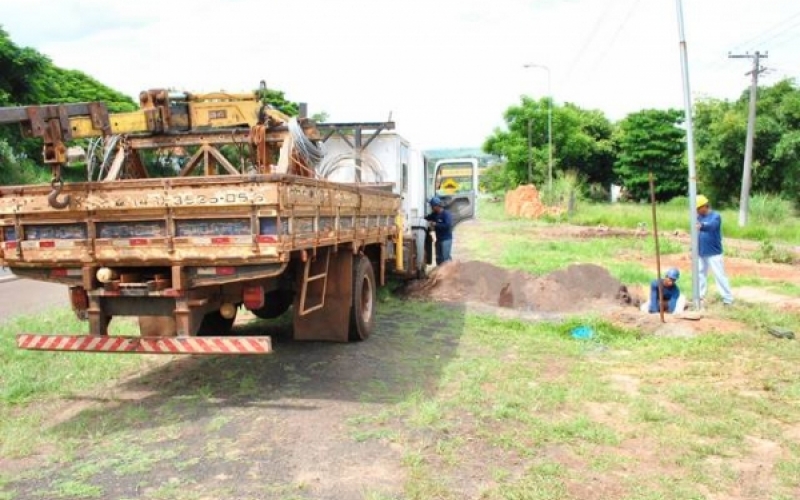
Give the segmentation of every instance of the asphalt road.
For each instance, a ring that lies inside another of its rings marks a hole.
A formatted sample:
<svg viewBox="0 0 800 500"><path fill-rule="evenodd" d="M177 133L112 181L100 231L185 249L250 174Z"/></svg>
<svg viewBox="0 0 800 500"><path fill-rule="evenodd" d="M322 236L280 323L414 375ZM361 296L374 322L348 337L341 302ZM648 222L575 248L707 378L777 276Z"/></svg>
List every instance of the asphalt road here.
<svg viewBox="0 0 800 500"><path fill-rule="evenodd" d="M0 323L18 315L39 313L55 307L69 307L68 294L68 287L64 285L53 284L21 279L9 279L8 275L4 273L0 275Z"/></svg>

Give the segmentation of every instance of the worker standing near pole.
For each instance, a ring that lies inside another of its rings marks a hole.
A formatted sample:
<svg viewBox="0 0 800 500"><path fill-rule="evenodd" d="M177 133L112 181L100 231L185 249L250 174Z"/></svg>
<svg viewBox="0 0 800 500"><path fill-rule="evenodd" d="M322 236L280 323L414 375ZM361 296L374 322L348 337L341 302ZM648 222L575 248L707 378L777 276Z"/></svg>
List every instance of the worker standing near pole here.
<svg viewBox="0 0 800 500"><path fill-rule="evenodd" d="M700 300L704 300L707 290L707 280L709 268L713 274L725 306L733 304L733 297L728 279L725 272L722 256L723 252L722 237L722 220L719 213L711 210L708 198L698 194L696 203L697 209L697 217L696 228L699 233L699 256Z"/></svg>

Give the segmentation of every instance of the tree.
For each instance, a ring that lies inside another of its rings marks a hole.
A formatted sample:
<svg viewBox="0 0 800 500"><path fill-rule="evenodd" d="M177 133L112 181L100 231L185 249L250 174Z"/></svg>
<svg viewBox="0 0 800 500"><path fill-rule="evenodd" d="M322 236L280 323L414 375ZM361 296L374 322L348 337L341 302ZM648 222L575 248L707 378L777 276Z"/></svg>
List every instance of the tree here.
<svg viewBox="0 0 800 500"><path fill-rule="evenodd" d="M39 74L49 63L48 59L33 49L27 48L23 49L14 44L7 32L0 27L0 106L16 105L35 100L39 93L37 87L37 80L30 76Z"/></svg>
<svg viewBox="0 0 800 500"><path fill-rule="evenodd" d="M799 202L800 198L800 91L793 80L785 79L769 87L759 87L758 94L753 155L753 192L776 195ZM708 99L698 102L695 107L696 138L699 182L703 191L709 194L718 204L737 203L740 192L745 144L749 92L743 91L741 97L735 101Z"/></svg>
<svg viewBox="0 0 800 500"><path fill-rule="evenodd" d="M619 124L615 139L617 155L614 171L631 197L636 200L643 200L649 198L649 172L653 171L656 181L655 191L657 200L666 200L685 193L688 188L687 174L682 161L685 147L685 132L678 126L682 121L682 112L673 109L667 110L649 109L629 114Z"/></svg>
<svg viewBox="0 0 800 500"><path fill-rule="evenodd" d="M601 111L595 110L585 110L567 102L561 111L554 118L554 148L558 155L561 171L573 170L589 183L607 186L614 180L614 152L612 138L614 127ZM555 141L555 130L558 130L559 141Z"/></svg>
<svg viewBox="0 0 800 500"><path fill-rule="evenodd" d="M576 170L590 182L609 183L613 176L613 150L611 145L612 125L600 111L586 111L570 103L552 107L553 160L555 171ZM549 157L548 152L548 110L549 102L547 98L536 100L524 95L520 105L511 106L505 111L506 130L497 129L483 144L483 152L506 158L505 169L509 171L506 178L515 182L527 182L529 158L532 165L532 182L540 185L546 182ZM528 147L530 126L530 148Z"/></svg>
<svg viewBox="0 0 800 500"><path fill-rule="evenodd" d="M259 90L263 102L266 102L285 114L293 117L299 115L299 103L293 102L286 99L283 91L271 89Z"/></svg>
<svg viewBox="0 0 800 500"><path fill-rule="evenodd" d="M324 123L328 121L330 117L328 113L324 111L322 111L312 115L311 118L315 123Z"/></svg>
<svg viewBox="0 0 800 500"><path fill-rule="evenodd" d="M696 103L694 111L695 133L697 148L696 154L699 189L719 205L734 203L738 198L741 184L743 156L746 132L747 113L735 108L735 104L726 101L714 99L706 99Z"/></svg>

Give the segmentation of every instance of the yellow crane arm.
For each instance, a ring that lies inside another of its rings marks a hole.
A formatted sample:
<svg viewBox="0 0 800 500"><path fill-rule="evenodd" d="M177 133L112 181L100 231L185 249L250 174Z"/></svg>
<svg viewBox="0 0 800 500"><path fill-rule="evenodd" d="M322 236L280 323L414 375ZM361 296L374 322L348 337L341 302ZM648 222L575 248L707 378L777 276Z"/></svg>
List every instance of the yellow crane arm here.
<svg viewBox="0 0 800 500"><path fill-rule="evenodd" d="M140 97L140 109L133 112L109 114L105 103L98 102L0 108L0 124L19 123L25 136L42 138L44 142L44 163L54 165L66 162L66 148L63 142L75 139L121 134L162 134L166 132L194 132L208 130L285 124L290 120L288 116L261 103L257 94L234 94L222 93L194 94L157 89L141 92Z"/></svg>

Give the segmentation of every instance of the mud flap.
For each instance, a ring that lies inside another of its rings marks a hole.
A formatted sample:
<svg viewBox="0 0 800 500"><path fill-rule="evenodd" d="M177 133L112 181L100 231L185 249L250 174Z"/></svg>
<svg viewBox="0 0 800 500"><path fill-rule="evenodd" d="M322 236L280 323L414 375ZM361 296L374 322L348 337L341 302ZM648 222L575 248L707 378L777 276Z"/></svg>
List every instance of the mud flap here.
<svg viewBox="0 0 800 500"><path fill-rule="evenodd" d="M302 341L320 341L347 342L349 338L349 326L353 287L353 253L345 249L341 249L331 254L323 307L301 316L300 311L300 293L296 293L293 306L294 316L293 323L294 339ZM309 287L306 299L310 303L319 303L321 299L321 291L313 287ZM295 274L298 276L297 289L302 288L303 270ZM299 269L302 269L303 263L298 263Z"/></svg>

